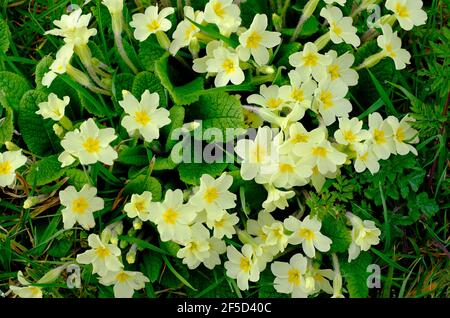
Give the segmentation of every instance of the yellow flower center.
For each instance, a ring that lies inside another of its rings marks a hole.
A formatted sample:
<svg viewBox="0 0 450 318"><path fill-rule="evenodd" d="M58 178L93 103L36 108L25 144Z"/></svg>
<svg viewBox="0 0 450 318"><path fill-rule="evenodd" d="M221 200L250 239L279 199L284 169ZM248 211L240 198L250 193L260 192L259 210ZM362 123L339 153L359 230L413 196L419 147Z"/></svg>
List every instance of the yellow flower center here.
<svg viewBox="0 0 450 318"><path fill-rule="evenodd" d="M369 153L367 152L366 152L358 158L360 159L360 160L365 162L366 161L367 161Z"/></svg>
<svg viewBox="0 0 450 318"><path fill-rule="evenodd" d="M331 92L329 91L322 91L319 97L320 100L323 104L324 109L328 109L332 107L333 105L333 97Z"/></svg>
<svg viewBox="0 0 450 318"><path fill-rule="evenodd" d="M295 285L295 286L299 286L300 284L300 274L299 270L295 269L290 269L288 272L288 282Z"/></svg>
<svg viewBox="0 0 450 318"><path fill-rule="evenodd" d="M235 68L235 64L231 59L227 58L228 59L225 59L222 65L222 68L225 70L226 74L230 74L234 72L236 67Z"/></svg>
<svg viewBox="0 0 450 318"><path fill-rule="evenodd" d="M108 248L104 247L97 247L95 250L95 254L99 257L103 259L111 255L110 250Z"/></svg>
<svg viewBox="0 0 450 318"><path fill-rule="evenodd" d="M145 111L141 110L142 111L137 111L135 114L135 119L137 123L143 126L146 126L150 121L151 123L151 118Z"/></svg>
<svg viewBox="0 0 450 318"><path fill-rule="evenodd" d="M208 188L207 188L204 194L204 200L210 204L214 202L219 196L219 194L216 188L212 187Z"/></svg>
<svg viewBox="0 0 450 318"><path fill-rule="evenodd" d="M218 221L216 220L214 224L214 227L218 228L222 228L225 224L225 220L223 219L219 220Z"/></svg>
<svg viewBox="0 0 450 318"><path fill-rule="evenodd" d="M246 44L247 48L254 49L258 48L262 39L262 36L256 32L255 31L251 33L251 34L247 39L247 40Z"/></svg>
<svg viewBox="0 0 450 318"><path fill-rule="evenodd" d="M153 32L159 29L161 25L160 24L158 21L159 20L152 20L151 22L147 24L147 27L150 32Z"/></svg>
<svg viewBox="0 0 450 318"><path fill-rule="evenodd" d="M84 214L89 206L89 204L87 200L83 197L80 197L72 201L72 209L73 213L80 214Z"/></svg>
<svg viewBox="0 0 450 318"><path fill-rule="evenodd" d="M384 131L377 129L375 129L373 133L373 138L376 144L384 144L386 141L385 135Z"/></svg>
<svg viewBox="0 0 450 318"><path fill-rule="evenodd" d="M314 176L315 176L319 175L319 171L317 166L314 166L312 170Z"/></svg>
<svg viewBox="0 0 450 318"><path fill-rule="evenodd" d="M404 131L401 127L397 129L396 134L397 135L395 135L398 142L403 142L406 138L405 133L404 135Z"/></svg>
<svg viewBox="0 0 450 318"><path fill-rule="evenodd" d="M86 140L83 144L83 148L89 153L95 153L99 152L100 148L100 142L95 138L90 137L86 139Z"/></svg>
<svg viewBox="0 0 450 318"><path fill-rule="evenodd" d="M218 17L223 18L224 18L225 12L225 11L221 3L220 2L216 2L213 6L213 10Z"/></svg>
<svg viewBox="0 0 450 318"><path fill-rule="evenodd" d="M4 161L6 162L0 162L0 175L5 175L10 173L12 169L12 167L9 161Z"/></svg>
<svg viewBox="0 0 450 318"><path fill-rule="evenodd" d="M409 12L407 6L402 4L398 2L395 7L395 11L398 16L404 18L405 18L409 16Z"/></svg>
<svg viewBox="0 0 450 318"><path fill-rule="evenodd" d="M279 171L282 173L291 173L294 171L294 167L291 164L283 163L279 165Z"/></svg>
<svg viewBox="0 0 450 318"><path fill-rule="evenodd" d="M266 103L267 107L274 109L278 108L283 102L283 100L279 98L269 98Z"/></svg>
<svg viewBox="0 0 450 318"><path fill-rule="evenodd" d="M307 134L303 134L299 133L292 137L291 142L295 144L299 143L303 143L308 142L309 138Z"/></svg>
<svg viewBox="0 0 450 318"><path fill-rule="evenodd" d="M348 130L346 131L344 131L343 134L344 139L350 143L352 143L356 141L356 136L352 131Z"/></svg>
<svg viewBox="0 0 450 318"><path fill-rule="evenodd" d="M322 157L326 157L327 153L327 149L323 147L315 147L313 148L312 149L312 154L315 156Z"/></svg>
<svg viewBox="0 0 450 318"><path fill-rule="evenodd" d="M256 145L255 149L254 149L252 154L254 159L255 164L256 163L259 163L263 161L264 160L266 156L266 152L265 148L260 146L261 145Z"/></svg>
<svg viewBox="0 0 450 318"><path fill-rule="evenodd" d="M194 32L198 29L197 28L196 26L191 24L191 26L186 29L185 32L185 39L186 41L189 40L193 32Z"/></svg>
<svg viewBox="0 0 450 318"><path fill-rule="evenodd" d="M118 282L122 283L128 281L131 276L124 272L120 272L120 273L115 276L117 277L115 277Z"/></svg>
<svg viewBox="0 0 450 318"><path fill-rule="evenodd" d="M396 56L395 52L393 51L392 44L390 44L390 43L386 45L385 49L389 55L393 58L397 57Z"/></svg>
<svg viewBox="0 0 450 318"><path fill-rule="evenodd" d="M135 205L134 206L137 211L141 212L145 210L145 204L144 200L140 200L140 201L135 202Z"/></svg>
<svg viewBox="0 0 450 318"><path fill-rule="evenodd" d="M302 102L304 99L304 93L302 89L300 89L294 88L292 92L291 96L294 100L298 102Z"/></svg>
<svg viewBox="0 0 450 318"><path fill-rule="evenodd" d="M339 66L335 64L333 64L328 67L328 73L330 74L331 78L331 80L335 80L339 78L340 77L339 70Z"/></svg>
<svg viewBox="0 0 450 318"><path fill-rule="evenodd" d="M317 65L318 61L318 59L317 54L313 53L314 52L310 52L303 56L303 61L305 66L312 66L312 67Z"/></svg>
<svg viewBox="0 0 450 318"><path fill-rule="evenodd" d="M162 217L165 223L168 224L172 225L175 224L178 217L178 212L171 208L169 208L163 213Z"/></svg>
<svg viewBox="0 0 450 318"><path fill-rule="evenodd" d="M309 229L305 228L301 228L298 233L298 235L308 241L310 241L314 239L315 237L315 235L313 231Z"/></svg>
<svg viewBox="0 0 450 318"><path fill-rule="evenodd" d="M241 257L240 262L240 269L245 272L247 273L249 272L251 267L250 262L250 260L249 259L245 257Z"/></svg>
<svg viewBox="0 0 450 318"><path fill-rule="evenodd" d="M342 28L338 26L335 22L333 22L331 24L331 28L332 30L337 36L341 36L343 32Z"/></svg>

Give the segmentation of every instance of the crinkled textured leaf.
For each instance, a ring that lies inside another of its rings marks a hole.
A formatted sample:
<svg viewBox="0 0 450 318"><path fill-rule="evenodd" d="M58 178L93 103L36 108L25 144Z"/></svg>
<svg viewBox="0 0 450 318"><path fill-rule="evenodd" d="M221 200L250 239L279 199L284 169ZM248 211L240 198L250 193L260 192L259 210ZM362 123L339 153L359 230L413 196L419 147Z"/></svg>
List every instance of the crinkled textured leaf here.
<svg viewBox="0 0 450 318"><path fill-rule="evenodd" d="M340 264L341 271L344 278L346 282L346 286L351 298L367 298L369 290L368 289L367 279L371 273L366 270L371 263L371 255L367 252L361 252L358 258L349 263L348 263L346 259L341 259Z"/></svg>
<svg viewBox="0 0 450 318"><path fill-rule="evenodd" d="M13 112L10 107L4 107L3 115L4 117L0 119L0 145L3 145L6 141L11 141L13 133L14 128L13 123ZM0 95L0 101L2 97Z"/></svg>
<svg viewBox="0 0 450 318"><path fill-rule="evenodd" d="M140 166L148 165L149 163L149 157L147 153L147 151L144 146L140 145L141 146L130 147L126 147L122 149L119 153L118 162L123 163L121 164ZM150 157L152 156L150 152Z"/></svg>
<svg viewBox="0 0 450 318"><path fill-rule="evenodd" d="M173 162L173 161L170 157L166 158L161 157L157 157L154 164L153 169L154 171L173 170L177 167L177 164Z"/></svg>
<svg viewBox="0 0 450 318"><path fill-rule="evenodd" d="M135 75L128 73L121 73L116 76L114 82L114 89L116 100L119 101L123 100L122 90L132 91L133 83L135 79Z"/></svg>
<svg viewBox="0 0 450 318"><path fill-rule="evenodd" d="M65 170L65 175L69 178L67 183L70 185L74 186L77 190L81 190L81 189L85 184L89 184L89 180L85 172L81 170L77 169L70 169L66 171Z"/></svg>
<svg viewBox="0 0 450 318"><path fill-rule="evenodd" d="M33 153L40 156L46 156L58 152L61 148L59 139L52 130L53 122L50 120L45 120L39 115L35 113L38 109L38 104L47 100L47 94L38 90L32 90L25 93L20 102L20 106L18 120L19 131L20 131L23 139L27 145L29 150Z"/></svg>
<svg viewBox="0 0 450 318"><path fill-rule="evenodd" d="M1 18L0 19L0 51L3 51L1 52L6 53L8 50L9 49L10 41L9 39L11 34L8 26L6 22L6 21Z"/></svg>
<svg viewBox="0 0 450 318"><path fill-rule="evenodd" d="M149 37L147 40L143 41L140 45L138 56L141 64L145 70L150 71L155 71L155 63L167 52L159 44L154 37Z"/></svg>
<svg viewBox="0 0 450 318"><path fill-rule="evenodd" d="M61 168L61 164L58 160L58 155L53 155L42 159L36 162L31 165L30 170L26 178L27 182L31 185L41 186L49 183L54 181L58 179L65 174L65 168Z"/></svg>
<svg viewBox="0 0 450 318"><path fill-rule="evenodd" d="M244 128L244 123L243 108L239 101L234 97L224 92L217 93L207 94L201 96L198 102L191 106L187 112L189 120L193 121L193 120L198 119L202 120L202 129L205 130L209 128L217 128L221 130L225 139L226 137L226 129L235 128Z"/></svg>
<svg viewBox="0 0 450 318"><path fill-rule="evenodd" d="M218 176L226 169L227 165L226 163L214 163L210 164L200 163L181 163L179 166L179 172L181 181L191 185L199 185L200 177L204 174L208 174L214 177Z"/></svg>
<svg viewBox="0 0 450 318"><path fill-rule="evenodd" d="M160 182L155 178L150 176L148 177L145 175L140 175L131 181L125 186L124 193L129 195L134 194L140 194L144 192L144 191L148 191L152 193L152 201L160 201L162 196L162 188Z"/></svg>
<svg viewBox="0 0 450 318"><path fill-rule="evenodd" d="M163 265L163 261L160 255L151 251L148 251L143 257L143 274L147 277L148 277L151 283L153 283L157 281L160 275L161 270Z"/></svg>
<svg viewBox="0 0 450 318"><path fill-rule="evenodd" d="M185 111L184 107L180 106L175 106L170 109L170 113L169 117L171 121L171 124L167 126L163 127L162 132L167 138L166 146L165 147L165 151L168 152L174 147L177 142L180 142L177 140L172 140L171 137L176 128L180 128L183 126L185 115Z"/></svg>
<svg viewBox="0 0 450 318"><path fill-rule="evenodd" d="M351 243L351 238L350 231L345 224L345 219L337 219L330 215L327 215L322 221L321 233L328 237L332 240L332 244L330 249L330 253L335 253L337 252L342 253L347 251Z"/></svg>
<svg viewBox="0 0 450 318"><path fill-rule="evenodd" d="M160 107L167 107L167 101L165 92L164 88L161 84L161 82L157 76L150 72L140 72L135 78L132 87L132 93L139 101L141 97L145 90L149 90L150 93L157 93L160 97Z"/></svg>
<svg viewBox="0 0 450 318"><path fill-rule="evenodd" d="M5 71L0 71L0 94L3 93L6 97L6 101L9 105L3 105L4 107L9 106L14 112L18 112L20 101L24 94L30 89L31 89L30 85L26 79L21 76L11 72Z"/></svg>

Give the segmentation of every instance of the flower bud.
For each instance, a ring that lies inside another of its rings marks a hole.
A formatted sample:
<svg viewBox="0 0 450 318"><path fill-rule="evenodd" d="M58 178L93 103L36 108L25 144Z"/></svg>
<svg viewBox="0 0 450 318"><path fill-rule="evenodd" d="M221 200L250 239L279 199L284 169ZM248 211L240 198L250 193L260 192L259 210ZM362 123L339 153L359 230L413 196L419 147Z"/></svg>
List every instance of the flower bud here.
<svg viewBox="0 0 450 318"><path fill-rule="evenodd" d="M14 142L6 141L5 144L6 149L9 151L16 151L20 150L20 146L19 148L16 144L12 143Z"/></svg>
<svg viewBox="0 0 450 318"><path fill-rule="evenodd" d="M135 230L139 230L142 229L143 223L139 218L135 218L133 221L133 227Z"/></svg>
<svg viewBox="0 0 450 318"><path fill-rule="evenodd" d="M166 34L167 33L161 32L163 31L159 31L157 32L156 33L156 37L158 42L163 49L168 50L170 46L171 41L170 40Z"/></svg>
<svg viewBox="0 0 450 318"><path fill-rule="evenodd" d="M24 209L28 209L34 206L40 202L39 198L35 196L33 197L29 197L24 201L23 206Z"/></svg>
<svg viewBox="0 0 450 318"><path fill-rule="evenodd" d="M60 138L63 138L64 134L64 129L59 124L55 123L52 127L55 134L56 135Z"/></svg>

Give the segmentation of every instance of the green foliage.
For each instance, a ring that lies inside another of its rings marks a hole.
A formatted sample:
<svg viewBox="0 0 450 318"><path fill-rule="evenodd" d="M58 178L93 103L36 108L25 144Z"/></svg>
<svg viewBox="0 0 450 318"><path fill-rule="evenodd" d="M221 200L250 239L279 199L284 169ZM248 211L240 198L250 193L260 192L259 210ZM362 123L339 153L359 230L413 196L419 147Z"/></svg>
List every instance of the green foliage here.
<svg viewBox="0 0 450 318"><path fill-rule="evenodd" d="M0 98L0 102L3 107L10 107L14 112L18 111L21 98L30 88L30 86L26 79L21 76L11 72L5 71L0 71L0 97L2 94L6 98ZM5 100L7 104L5 106Z"/></svg>
<svg viewBox="0 0 450 318"><path fill-rule="evenodd" d="M73 186L79 191L84 185L89 184L90 184L90 181L88 177L84 171L77 169L68 169L70 170L66 170L65 174L68 179L68 184L72 185Z"/></svg>
<svg viewBox="0 0 450 318"><path fill-rule="evenodd" d="M185 108L181 106L174 106L168 111L170 111L170 115L169 117L171 121L170 125L163 127L162 132L164 134L167 136L167 141L165 147L165 151L168 152L173 148L178 141L179 140L173 140L171 139L172 135L177 128L181 128L182 127L184 123L185 113Z"/></svg>
<svg viewBox="0 0 450 318"><path fill-rule="evenodd" d="M118 162L128 165L141 166L148 165L149 163L149 154L151 159L151 153L147 153L147 149L142 145L138 145L140 146L130 147L126 146L120 151L118 159Z"/></svg>
<svg viewBox="0 0 450 318"><path fill-rule="evenodd" d="M60 145L58 137L54 133L52 128L53 124L50 120L45 120L39 115L35 113L38 109L38 104L47 100L47 94L38 90L35 90L26 92L20 102L18 121L18 126L21 132L22 137L28 148L31 151L35 154L41 156L46 156L51 154L60 149Z"/></svg>
<svg viewBox="0 0 450 318"><path fill-rule="evenodd" d="M153 72L155 69L155 64L166 52L157 42L155 37L150 37L145 41L141 42L138 55L140 61L145 70Z"/></svg>
<svg viewBox="0 0 450 318"><path fill-rule="evenodd" d="M139 175L139 176L129 181L125 187L124 193L129 195L134 194L141 194L145 191L148 191L152 193L152 201L160 201L162 196L162 188L160 182L156 178L149 176L143 175Z"/></svg>
<svg viewBox="0 0 450 318"><path fill-rule="evenodd" d="M149 90L150 93L157 93L160 97L160 106L167 107L167 101L165 92L164 88L161 84L160 80L153 73L149 72L141 72L135 77L132 88L132 93L139 101L141 97L145 90Z"/></svg>
<svg viewBox="0 0 450 318"><path fill-rule="evenodd" d="M332 240L332 244L330 249L330 253L345 253L348 249L350 245L351 241L350 229L346 225L346 219L344 215L344 217L336 218L330 215L326 215L322 221L322 225L321 232Z"/></svg>
<svg viewBox="0 0 450 318"><path fill-rule="evenodd" d="M0 119L0 144L3 145L6 141L11 141L13 134L14 127L13 124L13 112L10 107L4 107L4 112L6 112L6 114L4 118ZM0 105L1 103L1 97L0 95Z"/></svg>
<svg viewBox="0 0 450 318"><path fill-rule="evenodd" d="M2 53L6 53L8 51L10 43L10 38L11 34L8 26L6 22L6 21L1 18L0 19L0 50Z"/></svg>
<svg viewBox="0 0 450 318"><path fill-rule="evenodd" d="M340 264L341 270L346 282L346 286L351 298L366 298L368 295L369 289L368 291L367 279L371 273L367 271L369 265L371 264L372 259L369 253L365 252L361 252L358 258L349 263L348 263L346 259L341 259Z"/></svg>
<svg viewBox="0 0 450 318"><path fill-rule="evenodd" d="M200 177L204 174L208 174L214 177L218 176L226 169L227 165L226 163L214 163L210 164L198 163L181 163L178 169L181 181L187 184L194 185L199 185Z"/></svg>
<svg viewBox="0 0 450 318"><path fill-rule="evenodd" d="M42 159L38 161L31 165L30 170L26 178L27 182L31 185L40 186L45 185L58 179L65 174L65 168L61 168L61 164L58 160L58 155L54 155Z"/></svg>

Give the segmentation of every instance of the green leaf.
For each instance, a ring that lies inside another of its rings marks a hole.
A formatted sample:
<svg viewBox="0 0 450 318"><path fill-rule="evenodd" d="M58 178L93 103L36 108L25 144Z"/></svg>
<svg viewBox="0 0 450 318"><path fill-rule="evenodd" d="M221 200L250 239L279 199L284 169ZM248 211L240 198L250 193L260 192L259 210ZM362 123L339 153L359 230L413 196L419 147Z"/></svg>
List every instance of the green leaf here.
<svg viewBox="0 0 450 318"><path fill-rule="evenodd" d="M143 274L148 277L151 283L153 283L157 281L160 275L161 270L163 265L163 261L160 255L156 253L152 252L149 252L143 255L143 268L144 266Z"/></svg>
<svg viewBox="0 0 450 318"><path fill-rule="evenodd" d="M416 170L415 170L406 176L405 180L406 179L414 192L417 192L420 186L423 182L426 172L424 169L418 169Z"/></svg>
<svg viewBox="0 0 450 318"><path fill-rule="evenodd" d="M222 172L227 168L227 163L214 163L210 164L196 163L180 163L178 170L180 175L180 179L187 184L194 185L199 185L200 177L204 174L208 174L215 178L222 174Z"/></svg>
<svg viewBox="0 0 450 318"><path fill-rule="evenodd" d="M133 74L127 73L121 73L116 76L114 80L114 84L113 89L114 95L117 101L119 101L123 100L122 90L132 91L133 84L135 77Z"/></svg>
<svg viewBox="0 0 450 318"><path fill-rule="evenodd" d="M220 92L218 93L214 93L201 96L198 102L191 106L187 113L190 120L198 119L202 120L202 129L205 130L209 128L216 128L220 129L225 140L229 136L226 136L226 128L244 128L244 123L243 108L239 101L234 97L224 92Z"/></svg>
<svg viewBox="0 0 450 318"><path fill-rule="evenodd" d="M432 217L433 215L439 211L439 207L435 200L431 198L429 198L427 193L425 192L421 192L416 198L416 205L421 211L423 213L428 217Z"/></svg>
<svg viewBox="0 0 450 318"><path fill-rule="evenodd" d="M81 170L75 169L70 169L65 172L65 175L69 178L68 183L68 184L74 186L79 192L84 185L89 184L89 180L85 172Z"/></svg>
<svg viewBox="0 0 450 318"><path fill-rule="evenodd" d="M162 85L166 88L168 92L175 104L183 106L191 104L197 101L203 92L204 86L203 88L204 81L202 77L198 77L194 80L182 86L174 86L169 77L168 72L168 56L167 54L155 63L155 73L159 78Z"/></svg>
<svg viewBox="0 0 450 318"><path fill-rule="evenodd" d="M330 215L326 215L322 221L322 225L321 232L332 240L332 244L329 253L342 253L347 251L351 243L351 239L350 230L346 226L344 219L337 219Z"/></svg>
<svg viewBox="0 0 450 318"><path fill-rule="evenodd" d="M6 98L7 105L3 105L4 107L9 106L14 112L18 112L20 101L23 96L31 87L27 80L21 76L11 72L5 71L0 71L0 94L3 93ZM0 101L1 104L1 98Z"/></svg>
<svg viewBox="0 0 450 318"><path fill-rule="evenodd" d="M155 92L159 94L160 100L160 106L167 107L167 101L165 92L164 88L161 84L161 82L157 76L150 72L140 72L135 78L132 87L132 93L139 101L141 97L145 90L149 90L150 94Z"/></svg>
<svg viewBox="0 0 450 318"><path fill-rule="evenodd" d="M160 182L156 178L149 176L144 175L140 175L132 180L125 186L124 193L129 195L134 194L140 194L144 192L144 191L148 191L152 193L152 201L160 201L162 196L162 188Z"/></svg>
<svg viewBox="0 0 450 318"><path fill-rule="evenodd" d="M129 165L140 166L148 165L149 163L149 157L146 148L142 145L138 145L140 146L130 147L126 146L119 152L118 161L119 162L123 164Z"/></svg>
<svg viewBox="0 0 450 318"><path fill-rule="evenodd" d="M138 56L141 63L145 70L154 72L155 68L155 64L165 53L166 55L166 50L161 47L157 41L155 37L149 37L148 39L140 43L140 46Z"/></svg>
<svg viewBox="0 0 450 318"><path fill-rule="evenodd" d="M6 115L4 118L0 119L0 145L3 145L5 142L13 140L12 139L14 127L13 124L13 112L10 107L4 107L6 111ZM2 96L1 95L0 98L0 102L2 98ZM1 101L0 104L4 104Z"/></svg>
<svg viewBox="0 0 450 318"><path fill-rule="evenodd" d="M271 11L270 10L269 5L269 1L253 0L248 0L240 3L242 25L246 27L249 27L253 21L255 15L259 13L260 14L264 14ZM269 21L271 20L269 15Z"/></svg>
<svg viewBox="0 0 450 318"><path fill-rule="evenodd" d="M10 43L10 39L9 41L11 34L9 28L6 22L6 21L1 18L0 19L0 51L4 53L5 53L8 51Z"/></svg>
<svg viewBox="0 0 450 318"><path fill-rule="evenodd" d="M36 162L31 165L30 170L25 180L31 185L41 186L52 182L58 179L65 174L65 168L61 168L61 164L58 160L58 155L54 155L42 159Z"/></svg>
<svg viewBox="0 0 450 318"><path fill-rule="evenodd" d="M67 256L71 249L73 244L73 240L67 239L62 239L60 240L55 240L52 245L48 252L49 255L56 258L62 258L66 256Z"/></svg>
<svg viewBox="0 0 450 318"><path fill-rule="evenodd" d="M161 157L157 157L154 164L153 169L154 171L173 170L177 167L177 164L173 162L173 161L170 157L166 158Z"/></svg>
<svg viewBox="0 0 450 318"><path fill-rule="evenodd" d="M367 252L361 252L358 258L349 263L348 263L346 259L341 259L340 264L341 270L346 282L347 289L350 295L350 298L366 298L368 295L369 289L368 291L367 279L371 273L366 270L371 263L371 255Z"/></svg>
<svg viewBox="0 0 450 318"><path fill-rule="evenodd" d="M170 114L169 117L171 121L171 124L162 128L162 133L166 135L167 136L167 140L165 148L165 151L168 152L175 146L175 144L179 142L178 140L172 140L171 137L175 129L183 127L185 115L185 111L184 107L180 106L174 106L169 110Z"/></svg>
<svg viewBox="0 0 450 318"><path fill-rule="evenodd" d="M33 90L26 92L20 102L20 107L18 121L19 130L25 143L26 143L30 151L39 156L46 156L54 153L60 151L60 144L59 139L52 130L53 122L50 120L45 120L39 115L35 113L38 109L38 104L47 100L47 94L38 90Z"/></svg>

